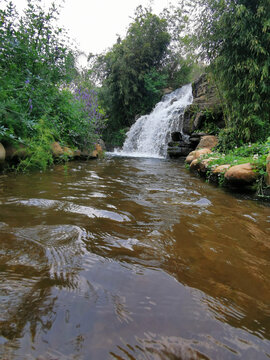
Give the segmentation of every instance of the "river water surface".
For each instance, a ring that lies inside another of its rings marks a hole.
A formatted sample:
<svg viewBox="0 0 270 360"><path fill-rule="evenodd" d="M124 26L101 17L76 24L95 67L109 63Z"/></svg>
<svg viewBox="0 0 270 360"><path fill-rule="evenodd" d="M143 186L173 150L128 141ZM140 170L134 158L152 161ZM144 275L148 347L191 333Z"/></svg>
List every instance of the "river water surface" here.
<svg viewBox="0 0 270 360"><path fill-rule="evenodd" d="M47 172L28 175L9 175L0 177L0 238L1 242L0 261L1 276L0 359L78 360L135 359L185 359L234 359L255 360L270 359L270 206L233 195L205 183L185 170L184 163L157 159L112 158L99 161L70 163L67 169L60 165Z"/></svg>

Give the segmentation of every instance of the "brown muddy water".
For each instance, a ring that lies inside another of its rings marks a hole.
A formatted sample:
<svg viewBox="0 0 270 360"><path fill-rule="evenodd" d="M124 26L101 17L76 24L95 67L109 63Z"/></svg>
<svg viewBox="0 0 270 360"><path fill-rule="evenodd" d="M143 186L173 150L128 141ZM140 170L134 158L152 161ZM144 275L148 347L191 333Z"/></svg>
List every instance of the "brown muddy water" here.
<svg viewBox="0 0 270 360"><path fill-rule="evenodd" d="M0 359L60 360L153 359L234 359L270 359L270 206L231 194L205 183L185 170L183 163L156 159L108 158L100 161L70 163L67 170L60 165L42 174L0 176L1 302L1 315Z"/></svg>

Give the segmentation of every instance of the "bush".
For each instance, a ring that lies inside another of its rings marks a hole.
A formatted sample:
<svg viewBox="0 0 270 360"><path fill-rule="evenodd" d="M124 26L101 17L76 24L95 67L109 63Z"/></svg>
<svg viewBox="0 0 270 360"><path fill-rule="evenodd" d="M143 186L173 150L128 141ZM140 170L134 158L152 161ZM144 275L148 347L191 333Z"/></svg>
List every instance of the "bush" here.
<svg viewBox="0 0 270 360"><path fill-rule="evenodd" d="M19 17L13 4L9 2L4 10L0 10L0 34L3 45L0 49L0 70L1 74L0 81L0 141L5 144L22 142L28 146L30 159L23 162L21 168L28 169L36 166L44 169L45 164L49 165L52 161L50 155L44 156L48 148L48 142L56 140L80 148L90 148L96 140L103 125L103 112L98 105L96 93L85 88L81 95L79 90L71 86L78 77L78 72L75 67L75 56L69 45L64 41L64 31L53 24L59 12L53 4L46 13L39 5L39 0L35 1L29 1L23 16Z"/></svg>

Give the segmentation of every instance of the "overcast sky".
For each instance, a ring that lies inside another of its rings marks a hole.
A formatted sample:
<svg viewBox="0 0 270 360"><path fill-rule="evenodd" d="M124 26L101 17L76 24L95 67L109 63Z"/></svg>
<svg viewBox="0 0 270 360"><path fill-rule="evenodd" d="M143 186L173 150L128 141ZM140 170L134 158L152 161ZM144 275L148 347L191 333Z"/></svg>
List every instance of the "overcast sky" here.
<svg viewBox="0 0 270 360"><path fill-rule="evenodd" d="M99 53L111 46L116 42L116 34L125 35L126 30L128 25L131 21L130 17L134 14L135 8L139 5L147 6L151 2L148 0L65 0L61 12L59 25L65 27L69 32L71 38L75 39L78 45L79 49L87 53ZM169 3L177 4L177 0L153 0L152 6L155 13L160 13L164 7L168 7ZM12 0L18 10L24 9L27 0ZM50 4L51 0L42 0L46 4Z"/></svg>

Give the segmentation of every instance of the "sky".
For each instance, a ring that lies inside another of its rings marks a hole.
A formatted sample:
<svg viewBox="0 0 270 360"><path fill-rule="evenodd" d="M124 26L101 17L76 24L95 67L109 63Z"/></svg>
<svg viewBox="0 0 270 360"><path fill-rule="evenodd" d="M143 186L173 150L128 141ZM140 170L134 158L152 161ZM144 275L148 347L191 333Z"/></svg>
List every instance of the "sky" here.
<svg viewBox="0 0 270 360"><path fill-rule="evenodd" d="M78 48L87 54L91 53L95 54L100 53L104 50L112 46L117 41L117 35L124 36L136 8L139 5L147 6L151 3L154 12L158 14L170 3L177 4L177 0L101 0L64 0L63 7L60 14L59 22L59 26L63 26L67 29L70 36L78 44ZM11 0L16 6L17 10L22 11L28 1L24 0ZM47 5L52 2L48 0L42 2Z"/></svg>

